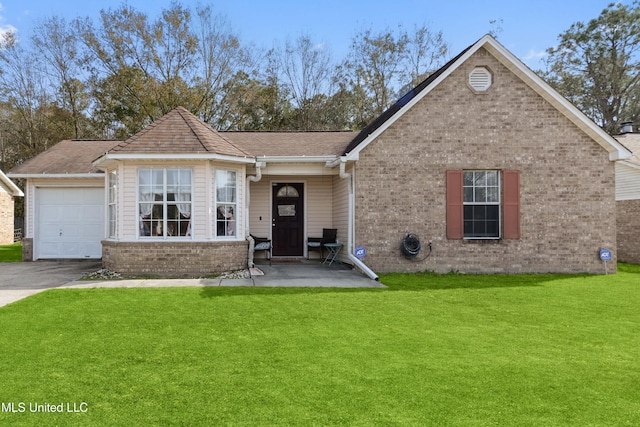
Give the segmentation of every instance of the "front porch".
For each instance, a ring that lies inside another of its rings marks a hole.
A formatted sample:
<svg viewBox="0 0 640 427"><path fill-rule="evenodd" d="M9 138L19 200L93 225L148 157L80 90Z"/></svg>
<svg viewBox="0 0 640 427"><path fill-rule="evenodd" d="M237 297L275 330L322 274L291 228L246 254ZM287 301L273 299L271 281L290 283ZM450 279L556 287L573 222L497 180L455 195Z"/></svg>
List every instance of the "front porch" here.
<svg viewBox="0 0 640 427"><path fill-rule="evenodd" d="M373 280L362 274L349 265L336 262L331 265L323 264L317 260L296 259L276 260L270 265L261 260L256 265L265 275L252 275L250 280L254 283L247 286L266 287L311 287L334 288L385 288L380 282ZM226 286L232 285L232 283L223 279L219 285Z"/></svg>

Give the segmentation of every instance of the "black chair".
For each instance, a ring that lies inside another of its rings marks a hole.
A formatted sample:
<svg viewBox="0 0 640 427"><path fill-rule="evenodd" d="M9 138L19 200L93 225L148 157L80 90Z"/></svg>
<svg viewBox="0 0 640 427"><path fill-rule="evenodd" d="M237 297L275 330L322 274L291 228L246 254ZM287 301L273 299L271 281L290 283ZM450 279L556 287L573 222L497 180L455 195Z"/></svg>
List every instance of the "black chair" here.
<svg viewBox="0 0 640 427"><path fill-rule="evenodd" d="M323 233L322 237L309 237L307 241L307 259L309 259L309 251L319 251L321 261L324 257L324 245L328 243L335 243L337 238L337 229L323 228Z"/></svg>
<svg viewBox="0 0 640 427"><path fill-rule="evenodd" d="M258 251L266 251L270 266L272 264L272 244L270 239L261 237L257 237L251 234L254 241L254 253Z"/></svg>

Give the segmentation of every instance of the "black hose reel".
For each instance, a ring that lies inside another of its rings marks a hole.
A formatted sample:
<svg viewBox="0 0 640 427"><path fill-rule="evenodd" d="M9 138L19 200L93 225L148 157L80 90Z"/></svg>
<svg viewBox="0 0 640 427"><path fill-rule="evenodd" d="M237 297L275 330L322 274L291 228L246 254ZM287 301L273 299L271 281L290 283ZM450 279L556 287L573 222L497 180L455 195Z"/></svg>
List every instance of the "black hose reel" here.
<svg viewBox="0 0 640 427"><path fill-rule="evenodd" d="M414 261L422 261L426 259L431 255L432 251L432 244L430 240L428 243L428 253L423 257L419 259L417 257L421 250L421 244L419 238L416 234L408 233L402 240L400 245L400 249L405 258Z"/></svg>

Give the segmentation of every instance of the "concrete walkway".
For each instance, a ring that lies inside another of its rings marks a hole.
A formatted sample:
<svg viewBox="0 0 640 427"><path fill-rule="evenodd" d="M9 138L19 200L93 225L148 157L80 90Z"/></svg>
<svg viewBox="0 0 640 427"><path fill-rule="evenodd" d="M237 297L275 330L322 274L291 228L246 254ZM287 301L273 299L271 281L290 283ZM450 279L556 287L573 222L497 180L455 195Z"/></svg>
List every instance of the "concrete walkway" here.
<svg viewBox="0 0 640 427"><path fill-rule="evenodd" d="M95 288L100 287L104 288L125 287L171 287L194 286L224 286L261 287L313 287L336 288L382 288L386 286L359 273L348 267L338 264L329 266L314 262L304 262L300 261L277 264L256 266L265 274L255 274L248 278L183 279L147 279L96 281L74 281L59 287L62 288Z"/></svg>
<svg viewBox="0 0 640 427"><path fill-rule="evenodd" d="M295 262L275 263L270 266L268 264L256 266L265 274L259 275L255 274L248 278L182 279L144 279L122 280L98 280L84 281L79 279L100 269L100 262L65 262L43 261L20 263L0 263L0 307L42 291L54 288L105 288L211 286L278 287L366 288L385 288L382 284L369 278L342 264L324 265L318 262L300 260Z"/></svg>

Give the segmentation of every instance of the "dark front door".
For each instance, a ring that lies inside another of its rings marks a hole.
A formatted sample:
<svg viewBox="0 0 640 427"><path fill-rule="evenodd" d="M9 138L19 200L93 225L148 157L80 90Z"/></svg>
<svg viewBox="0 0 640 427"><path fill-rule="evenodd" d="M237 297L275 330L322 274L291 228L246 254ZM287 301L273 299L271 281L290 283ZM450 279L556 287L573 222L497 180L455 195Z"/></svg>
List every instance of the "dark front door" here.
<svg viewBox="0 0 640 427"><path fill-rule="evenodd" d="M272 191L272 204L273 208L272 217L272 230L273 256L303 256L303 234L304 226L303 222L304 218L303 211L304 206L303 201L303 184L299 183L274 183Z"/></svg>

